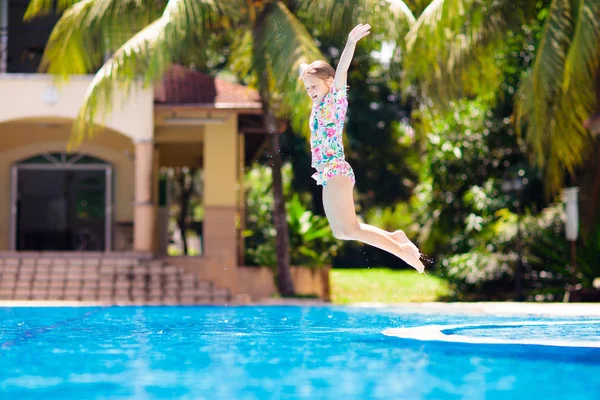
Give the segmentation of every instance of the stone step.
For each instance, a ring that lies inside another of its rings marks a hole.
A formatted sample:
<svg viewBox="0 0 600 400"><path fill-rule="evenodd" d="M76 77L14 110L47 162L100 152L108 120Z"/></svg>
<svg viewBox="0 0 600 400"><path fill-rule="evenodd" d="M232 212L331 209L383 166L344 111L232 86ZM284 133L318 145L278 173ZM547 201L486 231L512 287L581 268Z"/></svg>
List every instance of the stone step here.
<svg viewBox="0 0 600 400"><path fill-rule="evenodd" d="M192 304L225 303L231 298L228 290L216 287L212 282L199 279L195 274L187 272L183 267L167 264L163 261L157 260L152 261L123 257L104 258L100 257L43 256L5 257L0 252L0 300L42 300L102 301L106 303L167 304Z"/></svg>

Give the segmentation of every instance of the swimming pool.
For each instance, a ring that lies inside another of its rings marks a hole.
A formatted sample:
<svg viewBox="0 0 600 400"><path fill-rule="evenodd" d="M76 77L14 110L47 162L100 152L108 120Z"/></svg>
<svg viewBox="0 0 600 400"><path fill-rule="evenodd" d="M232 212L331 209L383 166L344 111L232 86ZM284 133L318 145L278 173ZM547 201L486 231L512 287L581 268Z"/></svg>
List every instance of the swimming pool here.
<svg viewBox="0 0 600 400"><path fill-rule="evenodd" d="M112 398L155 399L171 398L192 399L526 399L597 399L600 392L600 349L592 345L600 342L600 322L592 318L568 318L569 326L560 318L535 318L417 312L394 308L316 307L283 306L243 307L122 307L0 308L0 391L2 399L93 399ZM563 347L560 343L522 344L518 340L537 338L548 341L583 342L593 346ZM465 342L464 337L516 341L496 344ZM438 340L436 333L442 332L444 337L459 336L457 341ZM424 336L413 336L418 329L425 329Z"/></svg>

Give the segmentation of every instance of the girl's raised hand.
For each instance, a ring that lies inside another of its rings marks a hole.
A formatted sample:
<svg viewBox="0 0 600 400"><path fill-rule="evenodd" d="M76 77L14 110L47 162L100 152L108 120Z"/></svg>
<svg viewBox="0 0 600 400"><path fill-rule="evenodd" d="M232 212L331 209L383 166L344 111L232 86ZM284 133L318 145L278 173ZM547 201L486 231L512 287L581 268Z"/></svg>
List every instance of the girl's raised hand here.
<svg viewBox="0 0 600 400"><path fill-rule="evenodd" d="M367 24L359 24L349 33L348 38L348 40L354 43L356 43L361 39L366 36L370 34L371 25Z"/></svg>

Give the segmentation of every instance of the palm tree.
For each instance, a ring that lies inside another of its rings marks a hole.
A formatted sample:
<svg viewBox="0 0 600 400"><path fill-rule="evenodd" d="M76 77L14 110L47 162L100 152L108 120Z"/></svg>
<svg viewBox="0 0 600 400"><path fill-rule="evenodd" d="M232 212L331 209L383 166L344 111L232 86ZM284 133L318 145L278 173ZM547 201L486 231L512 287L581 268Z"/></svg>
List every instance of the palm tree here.
<svg viewBox="0 0 600 400"><path fill-rule="evenodd" d="M109 114L115 88L124 89L126 93L139 84L148 85L160 79L170 65L183 59L190 53L206 54L214 50L219 37L235 37L231 53L231 67L241 75L250 75L258 87L262 101L266 128L271 134L273 165L274 221L277 232L278 288L283 295L294 293L290 275L289 241L280 171L281 165L279 135L283 121L290 121L295 132L307 132L310 103L297 76L299 64L323 58L306 26L318 27L320 32L345 32L343 38L355 20L370 21L382 31L381 40L398 41L415 19L403 1L355 0L325 0L317 2L309 0L227 0L59 0L57 11L64 12L52 33L44 53L41 69L63 78L76 74L94 73L106 54L112 54L96 74L88 90L73 129L73 143L77 144L94 134L95 122ZM26 19L46 14L53 9L54 0L31 0Z"/></svg>
<svg viewBox="0 0 600 400"><path fill-rule="evenodd" d="M423 92L439 105L459 96L472 95L497 86L501 64L498 59L506 48L508 39L516 37L515 32L531 36L538 32L527 32L525 27L539 18L545 18L532 66L522 78L517 93L514 115L517 128L525 127L525 139L539 166L544 170L548 194L555 194L564 186L565 171L572 175L593 152L592 137L583 124L600 106L600 89L596 90L600 77L600 2L596 0L544 0L541 11L536 8L537 0L433 0L423 11L406 37L408 76L414 81L418 81ZM596 148L596 156L600 155L600 148Z"/></svg>

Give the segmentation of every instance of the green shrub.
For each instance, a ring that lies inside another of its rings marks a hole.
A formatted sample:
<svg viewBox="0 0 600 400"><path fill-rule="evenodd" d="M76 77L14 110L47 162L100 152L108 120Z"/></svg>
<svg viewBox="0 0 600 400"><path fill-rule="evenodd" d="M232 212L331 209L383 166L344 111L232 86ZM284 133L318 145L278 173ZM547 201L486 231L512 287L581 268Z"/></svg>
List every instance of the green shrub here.
<svg viewBox="0 0 600 400"><path fill-rule="evenodd" d="M246 253L245 257L247 265L276 266L275 242L275 231L272 218L273 200L271 185L271 168L264 166L255 166L246 175L246 228L244 232ZM339 244L332 234L327 219L311 212L298 194L294 194L286 203L287 218L290 240L290 253L292 265L299 265L317 267L331 263L331 258L336 254ZM286 164L282 170L285 196L290 192L291 172L290 164Z"/></svg>
<svg viewBox="0 0 600 400"><path fill-rule="evenodd" d="M446 257L442 260L442 266L449 281L466 296L477 293L479 298L489 298L490 292L514 292L514 273L517 263L521 263L523 273L522 278L523 287L528 300L557 300L575 280L579 287L591 288L594 279L600 276L600 227L585 242L579 239L576 249L576 271L572 269L571 244L565 239L564 228L565 221L564 204L558 203L535 215L518 216L506 209L499 210L495 215L494 219L485 224L478 233L472 237L473 245L472 250Z"/></svg>

